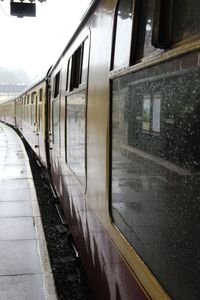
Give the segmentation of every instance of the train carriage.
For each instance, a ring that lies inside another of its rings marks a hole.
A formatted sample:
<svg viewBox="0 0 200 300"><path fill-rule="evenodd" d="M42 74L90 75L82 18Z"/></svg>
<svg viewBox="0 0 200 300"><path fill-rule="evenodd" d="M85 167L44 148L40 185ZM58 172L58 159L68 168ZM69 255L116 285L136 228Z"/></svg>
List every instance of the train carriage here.
<svg viewBox="0 0 200 300"><path fill-rule="evenodd" d="M198 282L193 276L187 277L194 267L189 260L191 248L184 239L190 213L194 214L198 204L198 189L193 180L199 166L198 111L199 79L199 13L199 4L195 1L126 1L104 1L94 3L78 30L50 74L57 98L51 99L52 121L51 167L57 190L70 221L80 253L85 253L86 265L91 270L98 270L96 279L91 271L99 299L106 298L119 299L137 299L149 297L153 299L182 298L184 293L189 300L194 285L193 297L197 299ZM83 65L87 59L88 64L86 80L82 80ZM85 47L85 38L90 45L89 54L84 57ZM193 206L187 212L188 201L193 201ZM62 79L58 90L56 83L58 76ZM192 227L194 231L198 222L194 217ZM188 188L193 189L192 196L188 194ZM185 253L181 254L181 244ZM102 286L106 286L102 296ZM183 260L185 265L183 273Z"/></svg>
<svg viewBox="0 0 200 300"><path fill-rule="evenodd" d="M16 109L15 102L12 100L6 100L8 101L3 101L0 106L0 121L10 124L15 127L16 125Z"/></svg>
<svg viewBox="0 0 200 300"><path fill-rule="evenodd" d="M46 80L46 76L35 83L26 89L15 98L5 102L0 105L0 120L17 128L29 144L41 161L44 166L48 167L48 157L47 136L47 123L48 118L47 111L48 107L47 105Z"/></svg>
<svg viewBox="0 0 200 300"><path fill-rule="evenodd" d="M17 119L16 117L17 127L21 133L30 145L36 154L40 159L43 165L47 167L47 149L46 145L47 137L46 114L47 107L46 88L46 77L41 79L34 84L30 87L25 90L16 100Z"/></svg>

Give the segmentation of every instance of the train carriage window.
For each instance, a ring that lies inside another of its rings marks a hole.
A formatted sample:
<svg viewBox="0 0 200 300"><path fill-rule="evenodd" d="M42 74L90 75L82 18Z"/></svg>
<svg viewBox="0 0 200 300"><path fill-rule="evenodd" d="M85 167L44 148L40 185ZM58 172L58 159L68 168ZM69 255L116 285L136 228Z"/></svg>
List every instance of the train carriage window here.
<svg viewBox="0 0 200 300"><path fill-rule="evenodd" d="M68 62L68 69L67 82L66 87L67 91L72 91L77 88L79 88L80 84L85 83L87 80L88 58L89 60L89 40L87 37L84 42L78 47Z"/></svg>
<svg viewBox="0 0 200 300"><path fill-rule="evenodd" d="M18 115L20 119L21 117L21 99L19 99L19 114Z"/></svg>
<svg viewBox="0 0 200 300"><path fill-rule="evenodd" d="M38 94L35 94L35 100L34 113L35 117L34 122L36 125L38 121Z"/></svg>
<svg viewBox="0 0 200 300"><path fill-rule="evenodd" d="M72 61L72 57L71 56L68 62L67 71L66 87L66 91L70 91L70 87L71 77Z"/></svg>
<svg viewBox="0 0 200 300"><path fill-rule="evenodd" d="M40 132L42 121L42 106L43 94L43 90L41 87L39 90L39 96L38 111L38 128Z"/></svg>
<svg viewBox="0 0 200 300"><path fill-rule="evenodd" d="M75 52L72 57L72 67L71 72L70 87L70 91L71 91L76 88L78 88L81 81L81 71L82 53L82 45L78 47L78 48Z"/></svg>
<svg viewBox="0 0 200 300"><path fill-rule="evenodd" d="M27 108L26 103L26 96L24 96L24 121L26 121L26 106Z"/></svg>
<svg viewBox="0 0 200 300"><path fill-rule="evenodd" d="M31 93L31 104L35 103L34 102L35 92Z"/></svg>
<svg viewBox="0 0 200 300"><path fill-rule="evenodd" d="M133 13L132 14L133 6L133 0L128 0L124 1L120 0L118 4L117 10L116 29L115 43L113 69L114 67L114 69L122 67L126 67L129 65L130 55L132 29Z"/></svg>
<svg viewBox="0 0 200 300"><path fill-rule="evenodd" d="M28 111L28 121L30 125L31 123L31 102L30 98L31 100L31 96L29 93L28 98L28 104L29 102Z"/></svg>
<svg viewBox="0 0 200 300"><path fill-rule="evenodd" d="M200 33L200 1L190 0L140 0L130 1L131 0L122 1L122 0L118 2L115 26L114 52L113 59L113 69L128 67L141 61L146 59L151 56L160 54L169 49L175 44Z"/></svg>
<svg viewBox="0 0 200 300"><path fill-rule="evenodd" d="M147 57L153 54L163 52L159 49L158 49L152 45L152 35L153 29L154 11L154 7L155 3L154 0L137 0L133 1L127 0L125 1L119 1L117 11L116 28L113 63L113 69L127 67L131 64L134 64L140 61L145 57Z"/></svg>
<svg viewBox="0 0 200 300"><path fill-rule="evenodd" d="M60 112L60 101L58 97L60 89L60 70L55 76L53 82L54 89L53 93L52 110L52 142L56 145L58 146L59 142L59 130Z"/></svg>
<svg viewBox="0 0 200 300"><path fill-rule="evenodd" d="M33 105L31 105L30 110L31 126L32 125L33 127L34 123L34 109Z"/></svg>
<svg viewBox="0 0 200 300"><path fill-rule="evenodd" d="M89 49L89 40L88 38L84 41L83 45L82 64L81 79L81 83L83 83L87 81L87 73L88 65Z"/></svg>
<svg viewBox="0 0 200 300"><path fill-rule="evenodd" d="M54 79L53 85L54 87L54 98L56 98L57 97L59 93L60 83L60 70L56 75Z"/></svg>
<svg viewBox="0 0 200 300"><path fill-rule="evenodd" d="M175 1L171 0L155 0L155 13L153 29L153 34L152 43L157 47L166 49L178 42L184 41L192 36L194 36L200 32L200 17L199 13L200 9L200 2L195 0L179 0Z"/></svg>
<svg viewBox="0 0 200 300"><path fill-rule="evenodd" d="M39 102L42 102L43 96L43 90L44 89L40 88L39 93Z"/></svg>
<svg viewBox="0 0 200 300"><path fill-rule="evenodd" d="M153 28L154 6L154 0L138 0L140 1L136 1L135 12L135 17L137 24L135 31L134 43L132 46L132 57L133 61L131 62L136 62L140 60L144 57L148 56L155 52L157 50L152 44L152 32Z"/></svg>
<svg viewBox="0 0 200 300"><path fill-rule="evenodd" d="M24 119L24 111L23 98L21 98L21 106L20 104L21 112L21 119Z"/></svg>
<svg viewBox="0 0 200 300"><path fill-rule="evenodd" d="M27 104L25 108L26 110L26 115L25 120L28 124L28 110L29 106Z"/></svg>
<svg viewBox="0 0 200 300"><path fill-rule="evenodd" d="M86 127L86 95L85 91L82 91L67 97L67 136L67 152L66 150L67 158L67 162L71 168L78 176L82 183L86 182L85 181L85 137L86 131L85 133Z"/></svg>
<svg viewBox="0 0 200 300"><path fill-rule="evenodd" d="M52 105L52 140L55 145L58 145L59 143L59 127L60 113L59 100L57 99L58 100L53 100Z"/></svg>
<svg viewBox="0 0 200 300"><path fill-rule="evenodd" d="M185 299L199 299L199 281L197 276L190 277L191 273L197 274L199 270L199 252L192 248L193 242L197 248L199 216L198 212L200 189L199 185L200 163L200 82L199 51L184 54L167 61L117 77L112 81L111 128L112 146L111 153L111 211L114 223L142 259L147 266L173 299L181 299L184 294ZM191 260L191 252L194 255ZM179 281L177 286L177 277Z"/></svg>
<svg viewBox="0 0 200 300"><path fill-rule="evenodd" d="M173 16L172 29L173 27L172 34L172 43L174 43L183 40L192 36L196 34L200 33L200 1L192 0L177 0L173 1Z"/></svg>
<svg viewBox="0 0 200 300"><path fill-rule="evenodd" d="M32 126L34 125L35 121L35 109L34 104L35 100L36 92L32 92L31 95L31 99L30 114L30 122Z"/></svg>

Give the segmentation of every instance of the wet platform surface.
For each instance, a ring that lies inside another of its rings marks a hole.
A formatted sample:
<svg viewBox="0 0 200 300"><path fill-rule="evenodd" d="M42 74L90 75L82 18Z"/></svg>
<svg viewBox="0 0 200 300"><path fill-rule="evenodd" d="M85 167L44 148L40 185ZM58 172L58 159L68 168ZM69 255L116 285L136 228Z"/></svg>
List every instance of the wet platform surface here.
<svg viewBox="0 0 200 300"><path fill-rule="evenodd" d="M21 140L12 128L0 123L0 299L5 300L19 299L22 300L28 299L35 300L40 300L47 299L52 300L57 299L45 241L38 204L28 158Z"/></svg>

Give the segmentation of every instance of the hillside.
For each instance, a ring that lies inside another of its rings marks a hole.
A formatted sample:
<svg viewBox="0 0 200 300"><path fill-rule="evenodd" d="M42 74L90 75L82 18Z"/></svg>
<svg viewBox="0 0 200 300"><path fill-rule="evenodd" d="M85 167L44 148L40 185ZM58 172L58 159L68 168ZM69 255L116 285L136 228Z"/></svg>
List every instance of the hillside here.
<svg viewBox="0 0 200 300"><path fill-rule="evenodd" d="M29 84L30 82L30 80L26 72L22 70L13 70L3 67L0 66L0 84Z"/></svg>

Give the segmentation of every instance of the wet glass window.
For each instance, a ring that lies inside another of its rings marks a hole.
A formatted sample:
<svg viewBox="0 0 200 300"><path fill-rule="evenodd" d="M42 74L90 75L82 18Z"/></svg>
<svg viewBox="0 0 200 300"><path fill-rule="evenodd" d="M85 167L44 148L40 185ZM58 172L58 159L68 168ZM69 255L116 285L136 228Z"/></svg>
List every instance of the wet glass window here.
<svg viewBox="0 0 200 300"><path fill-rule="evenodd" d="M84 41L83 46L83 52L82 65L81 82L82 83L87 81L88 66L89 54L89 40L88 38Z"/></svg>
<svg viewBox="0 0 200 300"><path fill-rule="evenodd" d="M35 105L34 107L36 93L34 92L31 93L30 109L30 123L33 127L34 126L35 118Z"/></svg>
<svg viewBox="0 0 200 300"><path fill-rule="evenodd" d="M27 98L25 95L24 100L25 104L24 111L24 120L27 121Z"/></svg>
<svg viewBox="0 0 200 300"><path fill-rule="evenodd" d="M35 116L34 111L34 107L33 103L30 107L31 120L31 124L33 127L34 123L34 114Z"/></svg>
<svg viewBox="0 0 200 300"><path fill-rule="evenodd" d="M43 91L42 87L39 91L39 102L42 102L43 95Z"/></svg>
<svg viewBox="0 0 200 300"><path fill-rule="evenodd" d="M40 132L41 126L41 112L42 104L40 100L41 99L40 96L40 89L39 91L39 101L37 101L37 109L36 107L37 113L37 119L36 123L37 121L37 127L39 128L37 128Z"/></svg>
<svg viewBox="0 0 200 300"><path fill-rule="evenodd" d="M54 100L52 103L52 130L53 128L52 133L52 140L54 144L58 146L59 142L59 119L60 115L59 100Z"/></svg>
<svg viewBox="0 0 200 300"><path fill-rule="evenodd" d="M34 92L32 93L31 94L31 104L35 103L34 102L35 96L35 92Z"/></svg>
<svg viewBox="0 0 200 300"><path fill-rule="evenodd" d="M152 45L152 37L153 23L154 5L154 1L152 0L141 0L137 2L137 9L136 13L137 17L137 27L136 42L134 46L133 45L133 50L135 53L135 58L136 62L144 57L148 56L155 52L156 48Z"/></svg>
<svg viewBox="0 0 200 300"><path fill-rule="evenodd" d="M182 299L183 295L187 299L200 299L198 275L200 267L199 255L200 251L199 240L200 229L199 225L200 213L199 207L200 193L200 72L198 65L199 53L192 53L181 57L113 80L112 101L112 166L111 181L112 215L114 222L151 271L173 299Z"/></svg>
<svg viewBox="0 0 200 300"><path fill-rule="evenodd" d="M70 89L71 74L72 64L72 56L68 61L67 69L67 73L66 86L66 91L69 91Z"/></svg>
<svg viewBox="0 0 200 300"><path fill-rule="evenodd" d="M87 37L83 43L78 47L68 62L67 73L66 87L66 91L72 91L75 89L79 88L79 86L83 83L87 81L88 68L89 56L89 38Z"/></svg>
<svg viewBox="0 0 200 300"><path fill-rule="evenodd" d="M75 90L73 89L78 88L81 81L81 73L82 55L82 45L78 47L78 48L75 52L72 57L72 66L70 80L70 91Z"/></svg>
<svg viewBox="0 0 200 300"><path fill-rule="evenodd" d="M114 52L114 56L113 69L130 66L129 65L130 55L132 28L133 14L133 0L127 0L123 1L119 1L117 13L116 28L115 47Z"/></svg>
<svg viewBox="0 0 200 300"><path fill-rule="evenodd" d="M60 83L60 72L58 72L55 77L54 80L54 98L56 98L57 97L59 93Z"/></svg>
<svg viewBox="0 0 200 300"><path fill-rule="evenodd" d="M193 35L198 34L200 31L200 1L192 0L177 0L173 1L173 10L172 39L173 43L183 40L192 36Z"/></svg>
<svg viewBox="0 0 200 300"><path fill-rule="evenodd" d="M69 166L74 172L78 177L83 184L85 183L85 143L86 127L85 122L86 124L86 99L85 92L80 92L67 97L67 126L66 139L67 149L66 153L67 157L67 162Z"/></svg>
<svg viewBox="0 0 200 300"><path fill-rule="evenodd" d="M86 181L86 163L85 165L86 157L85 159L86 153L85 145L86 139L86 97L87 93L86 89L86 85L81 85L87 81L88 72L89 54L89 39L88 36L76 50L70 59L68 63L68 83L69 91L73 91L73 94L66 96L66 108L65 141L65 159L68 165L77 176L81 183L84 185Z"/></svg>

